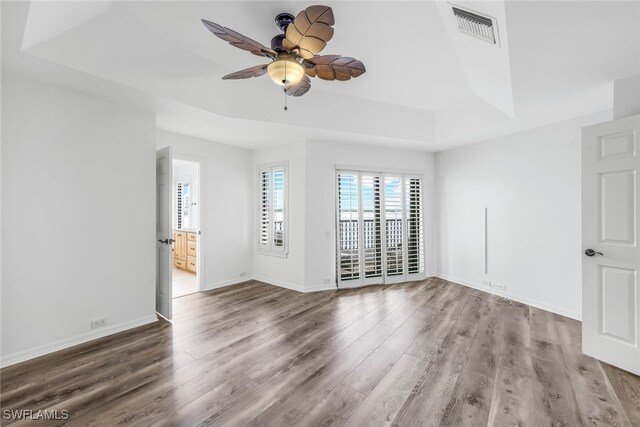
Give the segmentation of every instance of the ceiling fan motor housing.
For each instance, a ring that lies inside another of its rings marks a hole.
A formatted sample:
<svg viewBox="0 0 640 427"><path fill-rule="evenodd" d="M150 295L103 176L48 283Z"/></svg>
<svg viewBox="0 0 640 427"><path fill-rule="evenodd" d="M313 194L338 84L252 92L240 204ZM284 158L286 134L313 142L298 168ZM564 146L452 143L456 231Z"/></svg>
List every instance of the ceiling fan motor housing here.
<svg viewBox="0 0 640 427"><path fill-rule="evenodd" d="M292 14L288 13L279 13L275 18L275 22L278 27L283 33L287 30L288 25L294 21L294 17Z"/></svg>
<svg viewBox="0 0 640 427"><path fill-rule="evenodd" d="M282 47L283 40L286 38L285 33L288 26L290 24L294 21L294 15L287 13L279 13L275 18L275 22L278 27L284 33L279 34L272 38L271 43L271 48L278 52L287 50Z"/></svg>
<svg viewBox="0 0 640 427"><path fill-rule="evenodd" d="M276 52L285 51L287 50L283 48L283 41L285 38L285 34L279 34L272 38L271 43L271 49L275 50Z"/></svg>

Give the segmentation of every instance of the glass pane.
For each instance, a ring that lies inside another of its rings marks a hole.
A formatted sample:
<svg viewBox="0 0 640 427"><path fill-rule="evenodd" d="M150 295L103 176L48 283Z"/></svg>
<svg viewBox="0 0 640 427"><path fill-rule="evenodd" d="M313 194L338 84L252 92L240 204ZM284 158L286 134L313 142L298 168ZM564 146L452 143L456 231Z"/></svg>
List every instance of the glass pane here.
<svg viewBox="0 0 640 427"><path fill-rule="evenodd" d="M401 176L395 177L386 176L384 188L385 200L385 209L386 223L385 227L386 249L386 264L388 276L402 275L404 271L403 268L403 225L402 210L403 206L402 199L402 180Z"/></svg>
<svg viewBox="0 0 640 427"><path fill-rule="evenodd" d="M340 280L347 280L357 279L360 277L359 244L359 224L358 181L357 174L351 173L342 173L338 175L338 195L339 235L340 267Z"/></svg>

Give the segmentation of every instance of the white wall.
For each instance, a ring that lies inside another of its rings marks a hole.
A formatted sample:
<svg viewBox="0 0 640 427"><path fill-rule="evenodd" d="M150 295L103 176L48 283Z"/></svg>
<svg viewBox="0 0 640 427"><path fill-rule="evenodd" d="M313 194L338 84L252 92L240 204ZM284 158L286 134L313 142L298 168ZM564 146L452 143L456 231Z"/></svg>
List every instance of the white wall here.
<svg viewBox="0 0 640 427"><path fill-rule="evenodd" d="M306 147L306 170L307 174L306 189L306 223L305 236L306 240L305 287L307 291L335 288L336 284L336 186L335 177L336 165L349 165L372 170L401 172L406 171L419 172L424 175L425 242L426 268L427 276L431 276L435 271L434 243L435 239L433 226L434 206L434 155L428 152L377 147L368 145L324 142L307 142ZM326 279L332 282L328 285L322 282Z"/></svg>
<svg viewBox="0 0 640 427"><path fill-rule="evenodd" d="M204 289L212 289L246 280L252 275L252 240L253 230L251 196L252 162L251 151L223 144L164 131L157 131L157 148L172 146L176 157L201 159L201 190L200 194L202 243L199 252L201 272L204 276Z"/></svg>
<svg viewBox="0 0 640 427"><path fill-rule="evenodd" d="M1 353L4 366L155 320L155 123L154 115L87 96L10 76L5 73L2 77L2 249L2 346ZM90 330L90 320L108 317L108 326Z"/></svg>
<svg viewBox="0 0 640 427"><path fill-rule="evenodd" d="M611 112L606 112L583 117L457 149L438 153L436 157L436 184L438 199L438 275L449 280L483 289L483 281L489 281L507 286L505 292L495 291L513 299L574 318L581 318L581 196L580 159L581 127L611 119ZM484 275L484 207L488 208L488 274Z"/></svg>
<svg viewBox="0 0 640 427"><path fill-rule="evenodd" d="M305 142L281 147L258 150L253 151L252 190L252 229L256 236L258 223L257 217L258 201L258 165L284 161L288 161L288 234L288 254L286 258L258 252L256 239L251 239L254 255L253 261L254 279L300 291L304 291L305 277L305 210L306 154Z"/></svg>
<svg viewBox="0 0 640 427"><path fill-rule="evenodd" d="M614 81L614 95L613 118L616 119L633 115L640 114L640 74L626 78L617 80Z"/></svg>
<svg viewBox="0 0 640 427"><path fill-rule="evenodd" d="M336 284L335 209L335 164L367 167L373 169L420 172L424 174L425 192L425 231L427 275L432 275L435 269L433 217L434 183L434 155L426 152L384 148L367 145L326 142L302 142L297 144L254 151L254 182L258 183L257 170L259 164L287 161L289 165L289 250L286 258L259 253L254 242L254 277L259 280L301 291L315 291L325 289L335 289ZM253 187L254 217L257 207L257 184ZM257 225L257 218L253 223L254 231ZM322 283L329 278L330 284Z"/></svg>

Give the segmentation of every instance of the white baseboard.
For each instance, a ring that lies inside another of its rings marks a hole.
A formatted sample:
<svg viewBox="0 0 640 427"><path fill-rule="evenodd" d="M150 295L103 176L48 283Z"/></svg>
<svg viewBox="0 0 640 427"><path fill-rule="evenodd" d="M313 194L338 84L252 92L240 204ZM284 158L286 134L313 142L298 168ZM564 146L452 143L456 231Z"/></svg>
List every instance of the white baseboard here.
<svg viewBox="0 0 640 427"><path fill-rule="evenodd" d="M582 313L569 310L532 299L510 292L498 290L491 290L491 293L508 298L514 301L529 305L536 308L544 310L580 321L582 320ZM485 292L489 292L489 289L482 284L471 282L441 273L437 273L435 276L442 279Z"/></svg>
<svg viewBox="0 0 640 427"><path fill-rule="evenodd" d="M205 285L203 291L208 291L229 286L253 280L253 276L244 276L242 277L238 277L215 283Z"/></svg>
<svg viewBox="0 0 640 427"><path fill-rule="evenodd" d="M304 287L299 285L275 279L272 279L259 276L253 276L254 280L281 287L289 289L300 292L305 292Z"/></svg>
<svg viewBox="0 0 640 427"><path fill-rule="evenodd" d="M0 359L0 367L5 367L68 348L110 335L154 322L158 320L157 315L151 315L114 325L94 331L81 334L55 342L4 356Z"/></svg>
<svg viewBox="0 0 640 427"><path fill-rule="evenodd" d="M207 291L228 286L230 286L252 280L258 281L272 285L300 292L306 293L323 291L336 290L338 289L335 283L327 284L320 284L312 287L308 287L283 281L259 276L246 276L232 279L214 284L207 285L203 291ZM424 277L413 278L409 281L424 280L432 276L424 275ZM341 286L340 289L344 289L361 287L361 284L351 286Z"/></svg>
<svg viewBox="0 0 640 427"><path fill-rule="evenodd" d="M332 284L323 284L312 287L305 287L304 293L305 292L314 292L332 290L337 290L336 284L334 283L330 283Z"/></svg>
<svg viewBox="0 0 640 427"><path fill-rule="evenodd" d="M313 292L329 290L335 290L336 288L335 283L329 284L324 284L310 288L306 288L302 286L284 281L258 276L245 276L231 279L212 284L206 285L203 291L208 291L220 288L234 285L248 281L254 280L300 292Z"/></svg>
<svg viewBox="0 0 640 427"><path fill-rule="evenodd" d="M382 286L382 284L379 284L363 285L359 283L341 283L339 287L339 289L343 290L346 289L353 289L362 288L366 286Z"/></svg>

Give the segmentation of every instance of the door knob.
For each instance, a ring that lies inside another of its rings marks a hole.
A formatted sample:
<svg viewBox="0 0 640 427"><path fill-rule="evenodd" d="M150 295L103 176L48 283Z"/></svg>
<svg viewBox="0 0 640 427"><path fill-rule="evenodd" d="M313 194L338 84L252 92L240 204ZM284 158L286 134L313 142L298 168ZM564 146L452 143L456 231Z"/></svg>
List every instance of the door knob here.
<svg viewBox="0 0 640 427"><path fill-rule="evenodd" d="M602 257L603 253L602 252L598 252L590 248L585 250L585 255L591 257L595 255L601 255Z"/></svg>
<svg viewBox="0 0 640 427"><path fill-rule="evenodd" d="M169 239L166 239L162 240L158 240L158 242L166 244L169 244Z"/></svg>

